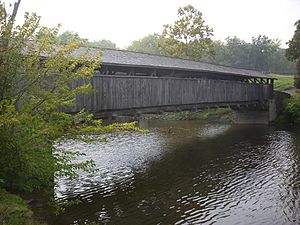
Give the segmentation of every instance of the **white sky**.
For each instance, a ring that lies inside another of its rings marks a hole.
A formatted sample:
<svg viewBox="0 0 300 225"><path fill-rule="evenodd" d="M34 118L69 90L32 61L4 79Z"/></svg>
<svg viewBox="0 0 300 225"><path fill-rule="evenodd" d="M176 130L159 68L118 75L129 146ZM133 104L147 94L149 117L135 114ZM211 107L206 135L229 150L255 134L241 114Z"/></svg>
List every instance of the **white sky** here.
<svg viewBox="0 0 300 225"><path fill-rule="evenodd" d="M273 39L278 38L282 41L283 46L293 35L295 29L294 24L300 17L300 0L83 0L22 0L19 12L18 17L22 17L24 12L35 12L42 17L41 24L45 26L54 26L61 22L62 26L61 31L69 30L78 32L80 36L91 40L108 39L116 43L118 47L123 48L127 46L133 41L141 38L151 33L161 33L164 24L171 23L177 18L177 9L188 4L192 4L196 8L203 13L203 16L207 24L214 29L214 40L223 40L229 36L236 36L247 41L251 41L251 37L261 34L265 35ZM14 0L4 0L5 3L14 2Z"/></svg>

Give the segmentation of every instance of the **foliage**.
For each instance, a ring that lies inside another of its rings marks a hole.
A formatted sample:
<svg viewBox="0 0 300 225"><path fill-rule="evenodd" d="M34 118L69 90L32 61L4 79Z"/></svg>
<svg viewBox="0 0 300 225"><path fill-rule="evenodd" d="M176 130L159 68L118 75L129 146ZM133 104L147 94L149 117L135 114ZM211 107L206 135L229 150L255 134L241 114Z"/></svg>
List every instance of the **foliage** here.
<svg viewBox="0 0 300 225"><path fill-rule="evenodd" d="M196 120L206 122L218 122L229 123L233 121L232 109L228 108L219 108L217 109L211 109L195 112L188 111L176 112L165 113L161 115L145 115L146 118L150 119L171 120L176 120L174 121L181 120Z"/></svg>
<svg viewBox="0 0 300 225"><path fill-rule="evenodd" d="M75 40L79 40L83 43L81 43L82 46L100 48L111 48L115 49L117 45L109 40L104 39L95 41L90 41L87 39L85 39L81 38L77 32L70 31L66 31L61 34L57 36L57 41L61 44L65 44L73 42Z"/></svg>
<svg viewBox="0 0 300 225"><path fill-rule="evenodd" d="M286 50L278 47L272 58L272 61L270 62L269 63L270 66L267 71L270 71L274 73L285 74L296 74L296 72L295 63L292 62L287 60L287 59L285 56L285 52Z"/></svg>
<svg viewBox="0 0 300 225"><path fill-rule="evenodd" d="M92 41L88 41L86 45L86 46L90 47L103 48L107 48L116 49L116 44L109 40L103 39L102 40Z"/></svg>
<svg viewBox="0 0 300 225"><path fill-rule="evenodd" d="M288 44L288 48L286 51L286 57L291 61L297 61L297 76L295 76L295 87L299 89L300 89L300 20L299 20L295 23L296 29L294 35L291 40L286 44Z"/></svg>
<svg viewBox="0 0 300 225"><path fill-rule="evenodd" d="M260 35L257 37L253 37L251 43L246 42L236 37L230 37L226 38L225 42L215 41L214 44L216 53L214 58L207 57L202 60L212 63L235 67L249 69L259 70L267 72L272 72L290 74L295 72L294 64L290 62L285 58L284 54L284 50L280 48L280 42L277 40L272 40L265 36Z"/></svg>
<svg viewBox="0 0 300 225"><path fill-rule="evenodd" d="M173 25L168 24L164 25L164 29L162 35L162 39L159 45L162 54L176 57L180 57L192 59L200 59L206 55L210 56L214 55L213 42L211 38L213 35L213 29L206 25L201 12L196 9L191 5L186 6L178 9L178 18Z"/></svg>
<svg viewBox="0 0 300 225"><path fill-rule="evenodd" d="M69 106L73 102L77 94L85 93L90 89L90 85L78 86L73 88L68 84L84 79L89 79L95 67L100 65L95 61L99 56L93 58L89 61L84 61L85 52L77 58L71 57L71 53L82 43L77 38L59 49L55 38L59 28L51 29L39 26L39 16L26 14L24 23L20 26L13 27L14 18L6 12L2 2L0 8L1 29L0 50L0 59L1 63L0 70L1 81L0 98L0 155L0 176L4 181L4 187L12 189L18 189L30 191L52 185L54 173L72 177L78 168L88 170L92 167L91 161L78 163L70 161L79 153L74 152L66 153L57 151L53 146L54 142L68 133L69 126L73 123L72 116L57 111L58 107ZM48 56L43 58L40 56Z"/></svg>
<svg viewBox="0 0 300 225"><path fill-rule="evenodd" d="M281 43L275 40L272 40L267 37L263 35L259 35L257 38L253 37L252 40L252 44L250 50L249 48L250 57L250 61L252 64L252 68L262 71L271 72L267 70L270 68L270 63L272 62L273 58L272 58L274 54L279 47Z"/></svg>
<svg viewBox="0 0 300 225"><path fill-rule="evenodd" d="M201 60L211 63L235 67L248 69L261 70L281 74L292 74L296 73L295 64L287 60L285 56L285 49L280 48L279 41L271 39L265 36L260 36L252 38L252 42L249 43L236 37L230 37L226 38L225 42L217 41L213 42L215 53L214 57L207 55L202 57ZM163 37L157 34L149 35L139 40L133 41L131 45L127 49L129 50L154 54L164 54L160 50L159 46L163 41Z"/></svg>
<svg viewBox="0 0 300 225"><path fill-rule="evenodd" d="M0 189L0 220L2 225L33 225L42 224L35 221L34 222L32 210L30 210L25 202L19 196L11 194L2 189Z"/></svg>
<svg viewBox="0 0 300 225"><path fill-rule="evenodd" d="M75 41L73 40L77 40L81 39L83 42L87 42L87 39L83 39L81 38L80 37L78 33L73 31L68 31L68 30L66 31L61 34L57 36L57 40L59 44L65 44Z"/></svg>
<svg viewBox="0 0 300 225"><path fill-rule="evenodd" d="M231 123L233 119L232 112L233 111L229 108L217 108L219 109L214 109L203 111L197 119L203 121L212 120L216 118L222 118L221 121L226 122L230 121Z"/></svg>
<svg viewBox="0 0 300 225"><path fill-rule="evenodd" d="M150 34L142 38L143 39L133 41L130 46L127 47L127 50L139 52L141 52L153 54L160 54L159 43L161 39L160 35L159 35L155 33L154 34Z"/></svg>
<svg viewBox="0 0 300 225"><path fill-rule="evenodd" d="M73 54L84 42L76 35L64 45L60 45L57 39L58 27L51 29L39 26L39 17L34 14L26 14L23 25L14 26L16 10L11 14L7 13L4 4L0 1L0 80L1 84L0 90L0 186L10 190L33 191L39 189L47 189L53 187L55 181L54 176L65 176L69 178L76 178L78 170L92 171L94 165L93 161L86 161L80 162L73 160L82 153L74 151L67 151L53 146L67 138L75 138L81 135L83 131L94 131L101 130L101 132L110 131L118 129L129 129L136 124L122 125L112 125L108 127L102 127L100 122L93 121L95 128L91 129L91 115L84 112L74 115L63 113L59 109L73 104L77 95L91 92L91 85L78 86L76 81L90 79L95 68L99 66L99 59L102 54L87 58L88 50L80 49L80 54ZM80 124L81 129L77 129Z"/></svg>
<svg viewBox="0 0 300 225"><path fill-rule="evenodd" d="M296 29L294 35L291 40L287 43L288 45L288 49L286 51L286 56L290 61L294 61L299 60L300 56L300 20L299 20L295 23Z"/></svg>
<svg viewBox="0 0 300 225"><path fill-rule="evenodd" d="M136 126L137 124L137 122L125 123L115 123L105 126L102 125L102 121L100 120L96 121L94 120L91 125L85 125L77 127L78 129L78 133L81 134L100 134L116 132L131 131L135 131L140 133L144 133L145 131L140 129Z"/></svg>
<svg viewBox="0 0 300 225"><path fill-rule="evenodd" d="M228 37L225 43L219 42L214 42L216 53L215 57L210 59L209 61L214 63L226 65L235 67L246 68L249 63L249 44L242 40L236 37Z"/></svg>
<svg viewBox="0 0 300 225"><path fill-rule="evenodd" d="M293 86L294 80L294 76L290 75L286 75L272 74L272 77L277 79L274 84L274 89L278 91L283 91L291 89L295 86Z"/></svg>
<svg viewBox="0 0 300 225"><path fill-rule="evenodd" d="M293 125L300 124L300 94L296 95L287 100L285 106L283 114L284 119L285 123L288 123Z"/></svg>

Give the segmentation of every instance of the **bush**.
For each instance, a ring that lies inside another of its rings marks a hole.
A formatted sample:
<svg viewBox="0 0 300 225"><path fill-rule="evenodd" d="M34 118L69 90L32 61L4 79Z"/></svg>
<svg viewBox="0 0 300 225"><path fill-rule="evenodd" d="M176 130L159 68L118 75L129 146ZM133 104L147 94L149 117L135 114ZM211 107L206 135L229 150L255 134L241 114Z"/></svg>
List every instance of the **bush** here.
<svg viewBox="0 0 300 225"><path fill-rule="evenodd" d="M0 187L9 190L30 192L40 190L49 193L49 201L54 203L55 208L53 188L55 184L55 177L65 177L71 179L78 176L78 170L89 172L93 170L94 162L90 160L81 162L74 159L83 154L78 151L70 151L57 147L60 141L72 138L80 138L83 133L101 133L119 130L137 130L135 123L119 125L102 126L101 121L93 121L91 115L85 112L80 112L74 115L63 113L61 109L70 106L75 102L78 95L91 93L92 88L88 81L93 75L95 69L100 67L101 51L91 53L89 48L80 48L82 40L76 37L64 45L59 45L57 38L59 27L52 28L40 27L39 23L40 19L36 14L30 14L26 13L23 24L17 26L13 25L20 1L16 2L11 15L6 11L4 3L0 0L0 142ZM30 217L32 213L26 207L19 197L14 197L1 190L2 209L0 207L1 218L4 224L31 224ZM9 200L13 200L11 204L5 205Z"/></svg>
<svg viewBox="0 0 300 225"><path fill-rule="evenodd" d="M2 189L0 189L0 220L2 225L33 225L34 223L32 216L33 214L24 201L18 196L9 193Z"/></svg>
<svg viewBox="0 0 300 225"><path fill-rule="evenodd" d="M300 95L296 95L286 101L284 110L283 115L285 122L291 124L300 124Z"/></svg>
<svg viewBox="0 0 300 225"><path fill-rule="evenodd" d="M39 27L40 18L34 14L25 14L24 23L14 27L15 17L20 0L14 6L13 12L10 16L1 0L0 5L0 107L0 174L1 186L9 190L32 191L52 187L54 183L54 176L65 176L72 178L76 176L77 170L81 169L89 171L93 165L93 161L74 163L73 159L78 156L79 152L70 152L54 148L56 142L77 134L74 127L76 116L58 111L63 107L69 106L73 104L78 94L88 93L91 89L91 85L72 85L91 78L95 68L99 67L99 61L100 53L87 57L88 51L83 50L79 55L72 54L81 46L81 40L75 39L63 46L59 46L57 41L58 27L53 28Z"/></svg>

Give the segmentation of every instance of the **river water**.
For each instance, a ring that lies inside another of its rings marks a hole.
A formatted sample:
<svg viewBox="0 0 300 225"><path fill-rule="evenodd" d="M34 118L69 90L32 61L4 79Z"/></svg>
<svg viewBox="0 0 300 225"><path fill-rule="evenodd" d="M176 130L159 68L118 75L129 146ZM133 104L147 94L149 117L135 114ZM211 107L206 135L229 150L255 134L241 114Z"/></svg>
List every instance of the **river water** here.
<svg viewBox="0 0 300 225"><path fill-rule="evenodd" d="M69 207L64 213L52 219L49 224L63 225L68 224L122 224L135 225L158 224L286 224L300 224L300 130L287 130L264 126L219 125L203 124L192 121L142 121L139 126L150 130L147 134L131 133L124 135L108 135L109 142L105 143L101 142L87 143L71 141L65 143L63 147L70 150L76 149L87 154L82 159L93 159L96 163L97 171L91 174L82 173L79 179L74 181L59 180L60 186L56 190L59 200L78 198L83 202L78 205Z"/></svg>

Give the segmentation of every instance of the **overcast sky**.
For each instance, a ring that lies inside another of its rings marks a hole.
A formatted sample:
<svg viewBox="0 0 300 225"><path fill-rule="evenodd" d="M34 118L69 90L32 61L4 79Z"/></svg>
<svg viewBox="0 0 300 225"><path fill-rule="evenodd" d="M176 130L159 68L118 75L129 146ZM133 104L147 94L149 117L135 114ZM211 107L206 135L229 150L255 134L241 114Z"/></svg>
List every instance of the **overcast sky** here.
<svg viewBox="0 0 300 225"><path fill-rule="evenodd" d="M279 38L284 45L292 36L295 29L294 24L300 17L300 0L83 0L22 0L18 17L22 17L24 12L35 12L42 17L41 24L47 26L54 26L59 23L63 25L61 31L69 30L78 32L80 36L91 40L108 39L116 43L118 47L123 48L127 46L133 41L155 32L160 34L164 24L171 23L177 18L177 8L190 4L203 13L203 16L207 24L214 29L214 40L223 40L229 36L236 36L247 41L251 41L251 37L262 34L274 39ZM14 2L14 0L4 0L5 3Z"/></svg>

